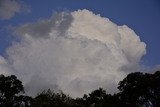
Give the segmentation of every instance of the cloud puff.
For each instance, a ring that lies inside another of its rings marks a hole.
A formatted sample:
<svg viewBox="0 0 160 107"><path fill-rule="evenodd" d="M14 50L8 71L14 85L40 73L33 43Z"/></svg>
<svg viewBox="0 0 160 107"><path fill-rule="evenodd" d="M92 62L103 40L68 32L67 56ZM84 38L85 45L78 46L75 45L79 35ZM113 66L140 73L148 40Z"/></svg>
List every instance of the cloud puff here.
<svg viewBox="0 0 160 107"><path fill-rule="evenodd" d="M15 0L0 0L0 19L4 20L12 18L16 13L19 13L24 5L23 5Z"/></svg>
<svg viewBox="0 0 160 107"><path fill-rule="evenodd" d="M126 75L132 71L138 71L140 66L139 62L141 58L146 52L145 47L145 43L141 42L139 38L135 33L135 32L125 25L123 26L119 26L112 22L107 18L96 15L91 12L87 10L78 10L78 11L67 13L64 12L56 14L49 19L41 20L36 23L31 23L20 26L15 32L15 33L20 35L21 39L20 41L13 44L7 51L8 56L7 58L7 62L12 68L14 73L22 80L25 85L25 88L28 94L34 95L39 92L45 89L49 88L57 90L61 90L73 97L81 97L82 95L100 87L102 87L107 90L108 93L113 93L117 91L116 87L119 81L123 79Z"/></svg>

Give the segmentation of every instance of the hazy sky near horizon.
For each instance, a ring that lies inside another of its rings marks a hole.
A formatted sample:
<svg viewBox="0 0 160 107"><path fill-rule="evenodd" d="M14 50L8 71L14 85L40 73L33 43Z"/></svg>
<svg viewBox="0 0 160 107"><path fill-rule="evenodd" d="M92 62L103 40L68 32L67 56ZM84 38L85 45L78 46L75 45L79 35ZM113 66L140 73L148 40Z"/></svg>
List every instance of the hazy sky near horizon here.
<svg viewBox="0 0 160 107"><path fill-rule="evenodd" d="M58 11L74 11L80 9L87 9L95 13L95 14L99 14L103 17L107 17L108 18L115 23L119 25L124 25L124 24L128 26L135 31L138 36L140 37L141 41L145 42L147 46L147 53L143 58L142 63L145 65L151 66L158 65L160 64L160 41L159 43L160 37L160 1L158 0L125 0L121 1L115 0L16 0L19 4L14 3L14 5L10 5L10 2L6 3L11 7L8 9L13 10L2 14L2 5L0 4L0 55L4 55L6 48L10 45L13 40L13 38L8 30L10 26L17 26L30 22L35 22L39 19L49 18L53 14ZM1 3L6 0L0 0L0 3ZM7 0L5 1L9 1L11 0Z"/></svg>

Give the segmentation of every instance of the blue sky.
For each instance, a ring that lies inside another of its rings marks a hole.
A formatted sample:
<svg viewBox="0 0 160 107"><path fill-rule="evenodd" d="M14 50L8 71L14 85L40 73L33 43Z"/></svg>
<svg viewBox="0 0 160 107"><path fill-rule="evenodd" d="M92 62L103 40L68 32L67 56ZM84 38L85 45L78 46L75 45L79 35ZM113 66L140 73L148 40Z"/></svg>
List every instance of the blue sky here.
<svg viewBox="0 0 160 107"><path fill-rule="evenodd" d="M0 20L0 55L4 54L5 50L11 43L13 39L9 31L5 30L6 27L12 25L12 26L16 26L29 22L34 22L42 18L48 18L56 11L64 11L62 10L72 11L80 9L87 9L92 11L97 14L100 14L101 16L109 18L110 20L119 25L124 25L124 24L128 26L135 31L138 36L140 36L141 40L145 42L147 45L147 53L143 58L142 62L146 65L152 66L160 64L160 41L159 43L160 37L160 1L158 0L122 0L124 1L116 0L19 0L23 5L27 5L27 6L30 11L29 13L25 13L25 12L18 13L11 18L6 20Z"/></svg>

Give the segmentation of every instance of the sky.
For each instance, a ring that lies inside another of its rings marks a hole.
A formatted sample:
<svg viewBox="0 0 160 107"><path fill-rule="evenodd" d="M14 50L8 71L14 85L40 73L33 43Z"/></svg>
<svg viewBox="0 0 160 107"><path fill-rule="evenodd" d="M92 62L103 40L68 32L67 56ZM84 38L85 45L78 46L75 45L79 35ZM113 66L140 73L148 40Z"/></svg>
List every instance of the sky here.
<svg viewBox="0 0 160 107"><path fill-rule="evenodd" d="M88 0L43 0L39 1L35 0L18 0L30 11L28 12L24 11L20 12L15 12L14 16L8 19L4 20L0 20L0 54L4 54L5 49L10 45L13 38L11 35L9 31L3 30L8 26L17 26L27 22L34 22L39 19L43 18L47 18L51 16L54 12L59 11L74 11L80 9L87 9L92 11L95 13L108 18L114 22L119 25L126 25L133 29L136 33L141 39L143 41L147 44L147 53L144 57L142 61L145 65L154 66L154 65L158 65L160 62L159 58L160 52L159 45L160 47L160 41L159 43L160 37L160 1L158 0L125 0L121 1L113 0L94 0L96 1Z"/></svg>
<svg viewBox="0 0 160 107"><path fill-rule="evenodd" d="M87 93L96 88L102 87L110 93L117 92L116 88L119 81L131 72L141 71L148 72L143 69L146 68L154 68L160 64L159 56L160 52L159 48L160 44L159 40L160 28L160 2L157 0L125 0L121 1L113 0L89 0L40 0L42 1L34 0L0 0L0 72L4 74L16 74L24 83L26 91L31 95L48 88L59 89L69 94L73 97L81 96L85 93Z"/></svg>

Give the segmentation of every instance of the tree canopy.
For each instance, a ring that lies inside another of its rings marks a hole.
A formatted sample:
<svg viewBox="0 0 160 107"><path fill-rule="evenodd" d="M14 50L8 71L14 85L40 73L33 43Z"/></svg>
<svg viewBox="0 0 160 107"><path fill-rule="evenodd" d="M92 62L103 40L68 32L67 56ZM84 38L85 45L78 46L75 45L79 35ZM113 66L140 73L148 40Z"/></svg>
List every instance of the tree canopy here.
<svg viewBox="0 0 160 107"><path fill-rule="evenodd" d="M138 72L131 73L127 75L128 76L121 81L120 81L118 86L119 92L112 95L111 94L107 94L105 90L101 88L95 90L88 94L83 94L85 95L81 98L72 98L68 95L67 95L60 91L59 93L50 90L44 91L38 94L37 95L37 96L33 98L28 96L24 96L23 94L24 92L24 88L21 81L17 79L17 77L13 75L9 76L0 75L0 107L122 107L160 107L160 71L158 71L153 74Z"/></svg>
<svg viewBox="0 0 160 107"><path fill-rule="evenodd" d="M18 96L19 93L24 93L24 88L21 81L17 79L18 78L14 75L8 76L0 75L0 106L3 107L19 107L20 105L24 105L26 107L30 105L28 101L30 101L28 100L32 98L31 97L25 96L22 95Z"/></svg>
<svg viewBox="0 0 160 107"><path fill-rule="evenodd" d="M120 91L120 96L122 101L127 105L131 107L131 106L136 107L145 106L149 107L153 106L156 107L160 106L160 71L158 71L153 74L147 74L149 73L142 74L144 73L137 72L129 74L128 76L121 81L120 80L118 88Z"/></svg>

